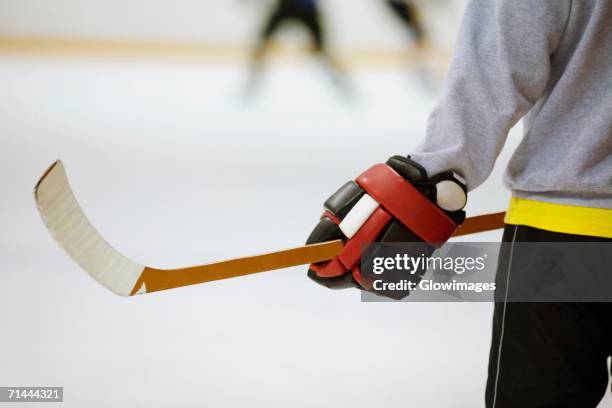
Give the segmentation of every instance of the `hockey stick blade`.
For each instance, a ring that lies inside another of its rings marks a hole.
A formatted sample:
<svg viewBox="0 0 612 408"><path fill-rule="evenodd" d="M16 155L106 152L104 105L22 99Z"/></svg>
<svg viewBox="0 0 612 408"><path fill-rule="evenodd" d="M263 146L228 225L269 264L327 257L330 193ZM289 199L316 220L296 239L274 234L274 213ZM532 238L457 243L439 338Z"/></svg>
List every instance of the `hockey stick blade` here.
<svg viewBox="0 0 612 408"><path fill-rule="evenodd" d="M88 220L72 192L62 161L56 161L47 170L35 186L34 195L41 216L51 234L68 255L90 275L109 290L121 296L130 296L251 274L305 264L320 262L331 259L341 251L343 244L340 240L304 246L258 255L234 259L191 267L165 270L148 267L129 259L110 246ZM503 224L503 212L476 217L469 218L457 232L456 236L500 228Z"/></svg>

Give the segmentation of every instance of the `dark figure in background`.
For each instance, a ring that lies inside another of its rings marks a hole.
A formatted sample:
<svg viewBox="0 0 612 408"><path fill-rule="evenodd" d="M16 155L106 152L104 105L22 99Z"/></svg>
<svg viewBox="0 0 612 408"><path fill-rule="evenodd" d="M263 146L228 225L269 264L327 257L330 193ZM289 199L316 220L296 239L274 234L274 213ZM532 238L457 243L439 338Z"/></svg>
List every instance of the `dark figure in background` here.
<svg viewBox="0 0 612 408"><path fill-rule="evenodd" d="M323 53L325 48L325 44L318 5L316 0L278 0L275 7L265 23L259 42L256 53L263 54L267 45L275 32L283 23L292 20L304 26L312 37L315 52Z"/></svg>
<svg viewBox="0 0 612 408"><path fill-rule="evenodd" d="M415 41L418 47L422 47L424 39L424 34L423 27L420 20L416 6L409 0L386 0L386 2L389 7L400 20L405 24Z"/></svg>
<svg viewBox="0 0 612 408"><path fill-rule="evenodd" d="M441 84L440 65L427 50L427 38L423 23L420 15L420 11L414 1L410 0L384 0L388 7L404 26L414 46L414 52L410 53L411 64L423 85L430 91L437 92Z"/></svg>
<svg viewBox="0 0 612 408"><path fill-rule="evenodd" d="M258 41L253 54L251 72L247 87L248 95L253 92L260 79L264 60L273 36L283 24L291 22L299 24L306 28L312 39L312 51L316 54L330 74L334 83L344 91L347 91L347 84L343 71L330 54L328 49L324 30L321 20L319 5L317 0L277 0L269 15L266 19L259 35Z"/></svg>

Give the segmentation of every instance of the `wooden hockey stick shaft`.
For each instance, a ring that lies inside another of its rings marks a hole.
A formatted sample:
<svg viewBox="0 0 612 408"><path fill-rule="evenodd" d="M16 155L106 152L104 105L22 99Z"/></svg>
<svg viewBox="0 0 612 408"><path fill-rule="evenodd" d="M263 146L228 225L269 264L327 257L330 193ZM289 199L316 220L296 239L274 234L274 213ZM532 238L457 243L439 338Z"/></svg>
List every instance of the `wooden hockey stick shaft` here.
<svg viewBox="0 0 612 408"><path fill-rule="evenodd" d="M328 242L304 246L271 253L240 258L204 265L172 270L163 270L146 267L129 295L135 295L141 287L145 285L147 293L157 291L241 276L299 265L319 262L331 259L342 250L343 244L341 240L337 240ZM453 236L460 236L502 228L504 224L504 212L471 217L466 220Z"/></svg>
<svg viewBox="0 0 612 408"><path fill-rule="evenodd" d="M452 236L455 237L473 234L483 232L504 228L505 222L504 224L505 212L496 212L498 213L493 213L470 217L460 226Z"/></svg>
<svg viewBox="0 0 612 408"><path fill-rule="evenodd" d="M162 290L225 279L300 265L325 261L331 259L341 251L344 243L340 240L298 247L265 254L244 257L197 266L170 270L163 270L146 267L129 295L133 295L145 284L147 293Z"/></svg>

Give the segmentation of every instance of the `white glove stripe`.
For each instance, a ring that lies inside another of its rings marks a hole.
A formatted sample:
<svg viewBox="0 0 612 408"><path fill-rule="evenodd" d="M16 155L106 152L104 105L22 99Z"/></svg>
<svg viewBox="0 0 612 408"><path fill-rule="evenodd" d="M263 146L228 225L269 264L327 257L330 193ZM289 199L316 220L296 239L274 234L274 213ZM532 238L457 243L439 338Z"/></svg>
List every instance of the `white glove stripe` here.
<svg viewBox="0 0 612 408"><path fill-rule="evenodd" d="M348 239L352 238L372 214L378 207L379 203L366 193L353 207L350 211L344 218L339 225L339 227L343 233Z"/></svg>

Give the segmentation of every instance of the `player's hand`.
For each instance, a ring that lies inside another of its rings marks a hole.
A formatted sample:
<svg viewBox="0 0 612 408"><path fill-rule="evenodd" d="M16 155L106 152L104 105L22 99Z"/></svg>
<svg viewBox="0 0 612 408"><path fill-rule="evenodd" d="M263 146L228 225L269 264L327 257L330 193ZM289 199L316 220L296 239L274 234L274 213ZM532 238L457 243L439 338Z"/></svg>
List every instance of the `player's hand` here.
<svg viewBox="0 0 612 408"><path fill-rule="evenodd" d="M363 173L354 181L347 182L324 203L325 210L319 222L308 238L307 244L342 239L345 243L342 252L332 260L310 265L308 275L313 280L330 288L358 287L370 291L372 279L360 270L363 245L373 242L409 242L422 243L418 247L419 254L428 256L439 246L446 242L465 218L464 206L467 200L467 190L461 177L450 171L428 177L426 170L419 164L404 156L394 156L384 164L377 164ZM408 278L421 279L419 273ZM392 297L398 296L383 294Z"/></svg>

